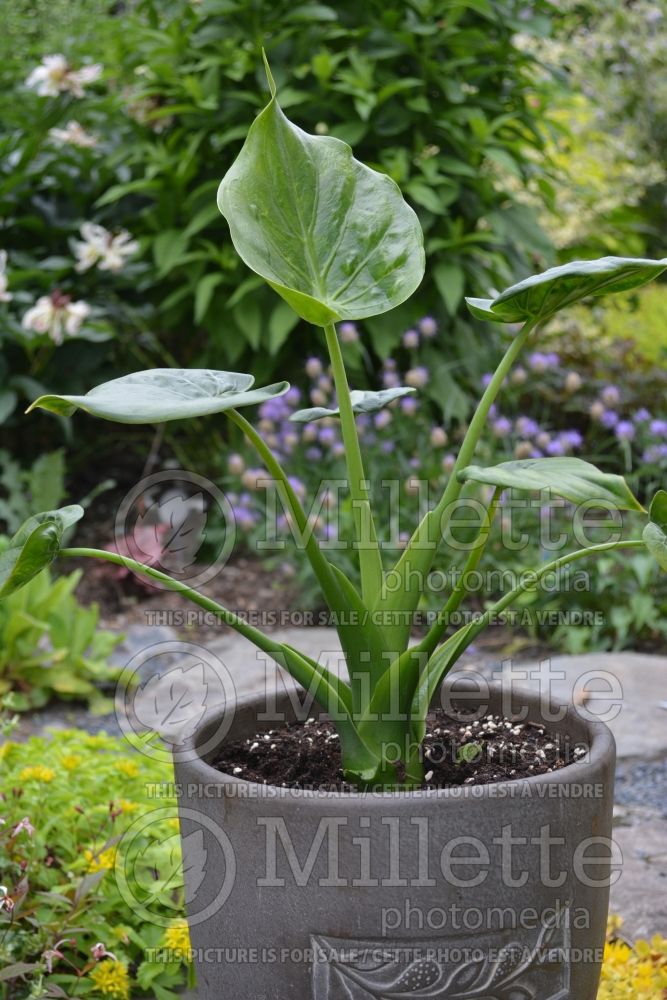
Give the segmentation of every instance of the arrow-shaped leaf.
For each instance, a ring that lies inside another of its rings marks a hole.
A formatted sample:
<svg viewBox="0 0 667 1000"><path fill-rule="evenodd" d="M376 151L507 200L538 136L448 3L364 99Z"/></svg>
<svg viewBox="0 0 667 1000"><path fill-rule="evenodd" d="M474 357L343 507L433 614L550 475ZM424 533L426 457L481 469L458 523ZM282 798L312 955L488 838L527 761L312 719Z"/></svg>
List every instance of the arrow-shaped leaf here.
<svg viewBox="0 0 667 1000"><path fill-rule="evenodd" d="M27 411L39 407L64 416L70 416L79 408L96 417L128 424L157 423L177 419L203 416L258 403L285 393L290 386L286 381L253 390L254 377L249 374L203 369L152 369L131 374L97 386L83 396L46 394L33 402Z"/></svg>
<svg viewBox="0 0 667 1000"><path fill-rule="evenodd" d="M540 274L532 276L510 287L492 299L466 299L470 311L478 318L505 323L522 322L537 318L545 319L564 307L589 296L599 296L612 292L624 291L638 287L658 277L667 267L667 258L658 260L635 258L605 257L596 260L571 262L551 268Z"/></svg>
<svg viewBox="0 0 667 1000"><path fill-rule="evenodd" d="M278 104L275 87L267 64L272 100L253 122L241 152L221 182L218 194L218 207L227 220L235 248L246 264L269 283L302 318L318 326L342 319L358 319L386 312L407 299L422 281L425 263L422 232L416 215L404 200L397 185L390 177L373 170L353 158L351 147L337 138L310 135L289 121Z"/></svg>
<svg viewBox="0 0 667 1000"><path fill-rule="evenodd" d="M602 472L593 465L578 458L567 457L528 459L511 461L487 468L469 466L459 472L459 478L462 482L471 481L504 488L514 488L522 490L547 490L574 503L590 501L610 504L617 509L643 511L642 506L632 493L623 477Z"/></svg>
<svg viewBox="0 0 667 1000"><path fill-rule="evenodd" d="M377 391L353 390L350 394L353 412L358 413L371 413L379 410L399 398L416 391L413 387L398 387ZM328 417L339 416L339 408L314 407L296 411L289 418L295 422L304 423Z"/></svg>

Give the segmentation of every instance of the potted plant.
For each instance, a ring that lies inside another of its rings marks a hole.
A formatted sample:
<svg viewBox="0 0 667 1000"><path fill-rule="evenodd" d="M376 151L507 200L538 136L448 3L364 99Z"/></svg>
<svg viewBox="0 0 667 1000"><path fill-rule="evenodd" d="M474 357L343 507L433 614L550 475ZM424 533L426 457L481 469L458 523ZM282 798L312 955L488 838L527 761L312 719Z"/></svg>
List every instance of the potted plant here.
<svg viewBox="0 0 667 1000"><path fill-rule="evenodd" d="M512 324L513 337L471 420L443 495L418 525L395 566L387 571L381 559L354 414L374 412L413 389L350 392L335 323L382 314L413 294L425 271L420 224L392 180L355 160L348 145L332 137L307 135L285 117L267 64L271 99L251 127L242 151L220 185L218 202L240 257L305 320L324 330L339 407L298 411L296 420L339 419L346 452L361 580L360 590L330 561L312 531L285 469L240 409L286 392L286 381L255 390L252 375L206 370L159 369L129 374L78 396L46 395L31 404L67 417L77 410L120 423L152 423L224 412L255 447L274 481L336 625L348 671L347 680L158 569L107 551L63 547L63 534L84 512L77 505L37 514L24 523L0 557L0 597L18 589L59 555L101 558L153 578L204 608L277 660L316 700L315 720L302 719L287 696L278 706L294 724L282 729L262 718L259 700L239 705L223 746L210 746L220 718L206 718L177 767L192 934L200 997L447 998L490 1000L595 1000L609 888L613 738L603 725L583 720L571 705L557 724L543 720L539 700L528 696L509 702L501 690L470 693L446 679L462 653L493 619L545 575L618 546L647 547L667 570L667 493L655 495L642 537L587 546L539 566L482 614L451 631L452 617L467 595L466 574L478 567L503 490L538 491L615 510L645 512L624 480L575 457L509 461L486 469L472 463L492 405L518 355L559 309L583 298L638 287L667 269L667 261L615 258L566 264L520 282L488 300L467 300L473 315L490 322ZM410 646L411 623L429 571L468 482L488 485L493 490L461 576L425 635ZM316 744L342 773L333 790L279 781L245 780L243 765L222 772L214 763L279 738L287 760L291 740ZM433 781L433 726L451 735L456 751L448 763L465 769L493 742L496 728L522 743L527 728L543 762L549 747L555 766L498 775L490 783ZM225 866L203 878L203 860L213 851L215 836L224 838ZM199 820L204 831L194 855L187 852ZM449 714L428 721L433 703L443 704Z"/></svg>

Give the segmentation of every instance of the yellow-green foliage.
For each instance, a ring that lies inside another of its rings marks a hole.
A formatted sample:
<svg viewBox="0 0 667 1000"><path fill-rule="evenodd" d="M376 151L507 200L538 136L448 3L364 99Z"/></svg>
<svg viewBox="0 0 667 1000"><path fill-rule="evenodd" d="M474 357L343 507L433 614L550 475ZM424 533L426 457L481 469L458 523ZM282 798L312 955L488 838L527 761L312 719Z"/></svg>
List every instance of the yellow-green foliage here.
<svg viewBox="0 0 667 1000"><path fill-rule="evenodd" d="M24 742L0 742L0 775L4 794L0 799L0 984L0 1000L53 996L88 997L103 1000L177 1000L188 979L189 944L183 913L182 866L172 768L130 750L123 741L103 734L92 735L78 730L54 730L47 738L33 737ZM118 872L125 872L131 895L124 891ZM109 953L94 957L93 949L100 942ZM150 905L150 918L142 911Z"/></svg>
<svg viewBox="0 0 667 1000"><path fill-rule="evenodd" d="M650 942L641 940L632 947L616 937L621 924L620 918L612 918L610 921L598 1000L662 1000L667 994L667 938L657 935Z"/></svg>
<svg viewBox="0 0 667 1000"><path fill-rule="evenodd" d="M657 284L643 289L633 296L619 296L610 299L605 307L603 323L604 329L613 339L630 339L635 343L641 355L653 363L664 362L667 357L667 285Z"/></svg>

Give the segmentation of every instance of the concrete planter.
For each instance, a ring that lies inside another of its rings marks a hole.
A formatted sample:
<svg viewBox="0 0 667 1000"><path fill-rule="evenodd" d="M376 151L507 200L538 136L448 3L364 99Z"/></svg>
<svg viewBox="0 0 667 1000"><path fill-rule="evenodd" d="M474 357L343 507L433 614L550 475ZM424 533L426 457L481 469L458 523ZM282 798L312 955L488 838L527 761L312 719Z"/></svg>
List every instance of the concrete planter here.
<svg viewBox="0 0 667 1000"><path fill-rule="evenodd" d="M552 775L490 785L404 794L350 794L295 791L257 785L218 772L205 763L219 719L209 719L194 736L192 748L209 745L204 757L195 752L177 765L188 905L200 1000L360 1000L416 997L466 1000L595 1000L608 905L614 753L614 740L605 725L583 721L571 706L559 727L590 748L586 758ZM277 724L261 720L261 702L240 705L227 738L244 737ZM514 693L511 708L524 710L529 721L543 722L536 697ZM485 708L508 712L499 690L492 690ZM289 720L296 715L287 697L281 706Z"/></svg>

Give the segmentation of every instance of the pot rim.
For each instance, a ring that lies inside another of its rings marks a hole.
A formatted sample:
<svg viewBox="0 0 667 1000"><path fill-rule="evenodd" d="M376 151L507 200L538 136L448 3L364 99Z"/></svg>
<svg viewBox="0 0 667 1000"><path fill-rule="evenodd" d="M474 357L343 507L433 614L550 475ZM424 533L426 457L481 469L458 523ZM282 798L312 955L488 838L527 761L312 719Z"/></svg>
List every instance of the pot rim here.
<svg viewBox="0 0 667 1000"><path fill-rule="evenodd" d="M587 740L588 750L587 756L555 772L483 784L474 784L439 788L398 791L341 791L326 789L299 789L255 782L220 771L207 762L198 752L198 744L205 743L205 733L215 727L224 716L225 708L219 710L203 721L182 748L194 751L195 757L178 763L201 772L202 781L215 781L225 786L231 796L245 788L246 792L237 796L255 800L292 801L300 807L319 806L322 801L334 802L367 803L371 800L412 801L459 801L466 798L503 800L504 795L495 790L510 787L518 789L509 798L521 798L521 788L532 789L545 784L564 785L599 780L600 765L610 757L615 763L617 742L606 723L583 718L573 703L569 702L565 705L566 714L559 723L542 722L545 728L565 729L569 726L577 730ZM540 696L534 692L512 687L512 697L526 707L540 706ZM261 696L251 695L236 702L236 710L251 710L253 706L264 704ZM501 695L505 689L498 683L488 683L489 700ZM466 678L459 676L445 679L441 687L448 688ZM549 710L557 707L555 701L549 701Z"/></svg>

